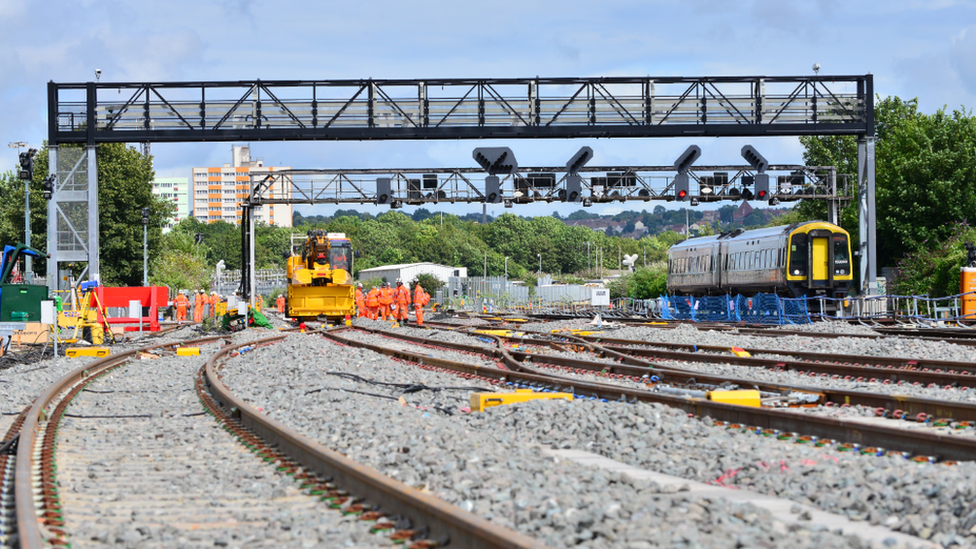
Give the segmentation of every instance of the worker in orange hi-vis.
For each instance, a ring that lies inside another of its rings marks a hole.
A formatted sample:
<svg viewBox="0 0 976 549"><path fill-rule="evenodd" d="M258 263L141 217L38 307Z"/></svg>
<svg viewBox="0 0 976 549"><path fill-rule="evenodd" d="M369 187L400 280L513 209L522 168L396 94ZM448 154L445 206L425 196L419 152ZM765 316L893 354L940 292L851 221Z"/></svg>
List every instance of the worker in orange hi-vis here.
<svg viewBox="0 0 976 549"><path fill-rule="evenodd" d="M394 313L394 319L403 324L407 323L409 306L411 301L408 287L404 286L402 279L398 278L396 281L396 287L394 290L394 301L396 305L396 309Z"/></svg>
<svg viewBox="0 0 976 549"><path fill-rule="evenodd" d="M388 282L384 282L381 289L380 288L379 297L380 310L379 312L381 320L387 320L387 317L391 316L391 307L394 303L393 296L393 292Z"/></svg>
<svg viewBox="0 0 976 549"><path fill-rule="evenodd" d="M219 297L215 291L212 291L210 296L208 300L209 308L209 315L211 319L216 319L216 306L219 301Z"/></svg>
<svg viewBox="0 0 976 549"><path fill-rule="evenodd" d="M182 322L186 321L187 315L187 308L189 304L189 300L183 292L181 292L175 297L174 303L176 306L176 322Z"/></svg>
<svg viewBox="0 0 976 549"><path fill-rule="evenodd" d="M429 296L420 284L416 284L413 301L415 312L417 326L423 326L423 308L429 301Z"/></svg>
<svg viewBox="0 0 976 549"><path fill-rule="evenodd" d="M358 282L355 292L354 299L357 312L357 316L361 318L367 316L367 308L365 302L366 297L363 292L363 284Z"/></svg>
<svg viewBox="0 0 976 549"><path fill-rule="evenodd" d="M285 311L285 299L284 294L282 294L277 297L276 304L278 313L284 313Z"/></svg>
<svg viewBox="0 0 976 549"><path fill-rule="evenodd" d="M193 314L193 319L196 324L202 322L203 314L203 310L204 298L202 290L197 290L194 297Z"/></svg>
<svg viewBox="0 0 976 549"><path fill-rule="evenodd" d="M365 301L368 313L367 316L372 320L376 320L380 306L379 295L379 290L374 286L369 291L366 297Z"/></svg>

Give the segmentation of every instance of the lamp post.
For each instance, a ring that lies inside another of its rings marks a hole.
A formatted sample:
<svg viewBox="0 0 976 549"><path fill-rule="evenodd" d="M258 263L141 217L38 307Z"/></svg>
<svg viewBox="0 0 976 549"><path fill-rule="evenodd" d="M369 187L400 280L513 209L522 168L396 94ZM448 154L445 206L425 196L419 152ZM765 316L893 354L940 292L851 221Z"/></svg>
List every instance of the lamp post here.
<svg viewBox="0 0 976 549"><path fill-rule="evenodd" d="M509 256L505 256L505 277L507 281L508 273L508 269L507 267Z"/></svg>
<svg viewBox="0 0 976 549"><path fill-rule="evenodd" d="M537 255L539 259L539 275L541 279L542 273L542 263L541 254L542 253L538 254Z"/></svg>
<svg viewBox="0 0 976 549"><path fill-rule="evenodd" d="M30 207L30 179L24 179L25 189L25 238L24 242L29 248L31 245ZM25 254L26 259L24 276L27 282L32 282L32 258L30 254ZM17 149L18 153L18 159L20 156L20 149L28 146L27 142L19 141L8 143L8 147Z"/></svg>
<svg viewBox="0 0 976 549"><path fill-rule="evenodd" d="M591 242L588 241L586 244L587 244L587 259L588 263L587 270L588 272L591 271L591 263L590 250Z"/></svg>

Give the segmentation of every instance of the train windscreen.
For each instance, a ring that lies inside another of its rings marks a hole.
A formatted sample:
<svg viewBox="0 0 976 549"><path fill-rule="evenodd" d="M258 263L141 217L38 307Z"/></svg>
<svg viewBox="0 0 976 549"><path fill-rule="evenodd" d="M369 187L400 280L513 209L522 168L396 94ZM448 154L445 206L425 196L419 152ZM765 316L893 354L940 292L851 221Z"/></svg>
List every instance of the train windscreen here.
<svg viewBox="0 0 976 549"><path fill-rule="evenodd" d="M330 253L329 264L334 269L342 269L350 272L351 247L348 244L342 245L333 244Z"/></svg>
<svg viewBox="0 0 976 549"><path fill-rule="evenodd" d="M833 243L834 265L835 275L846 275L850 274L851 265L849 253L848 239L846 235L842 234L833 234Z"/></svg>
<svg viewBox="0 0 976 549"><path fill-rule="evenodd" d="M790 274L797 276L805 276L807 273L808 259L808 236L803 233L793 234L791 241L790 254Z"/></svg>

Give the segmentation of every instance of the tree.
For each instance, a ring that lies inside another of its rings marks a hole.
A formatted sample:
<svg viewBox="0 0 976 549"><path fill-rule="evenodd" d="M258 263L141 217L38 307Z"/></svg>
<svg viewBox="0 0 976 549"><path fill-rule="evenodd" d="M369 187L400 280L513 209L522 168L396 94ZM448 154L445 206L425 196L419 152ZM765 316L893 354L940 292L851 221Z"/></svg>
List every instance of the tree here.
<svg viewBox="0 0 976 549"><path fill-rule="evenodd" d="M951 237L954 224L971 217L976 210L976 121L968 110L956 110L949 114L943 108L931 115L919 113L917 99L905 101L897 97L889 97L877 101L875 107L876 131L876 204L879 265L892 265L907 252L917 251L924 247L939 246ZM805 137L800 142L805 146L804 161L809 165L837 165L839 173L856 174L856 144L853 137ZM841 225L851 233L853 241L857 241L857 204L853 201L841 214ZM825 205L818 201L802 201L796 208L802 217L825 219Z"/></svg>
<svg viewBox="0 0 976 549"><path fill-rule="evenodd" d="M415 279L409 282L409 286L412 292L415 290L417 284L424 288L424 291L428 293L433 298L438 290L444 286L444 283L435 276L430 274L418 274Z"/></svg>
<svg viewBox="0 0 976 549"><path fill-rule="evenodd" d="M150 283L156 285L164 285L174 289L209 289L211 270L206 263L204 249L199 245L195 244L191 234L179 231L174 231L162 237L162 251L153 261L150 271Z"/></svg>
<svg viewBox="0 0 976 549"><path fill-rule="evenodd" d="M966 265L968 256L965 246L965 242L976 242L976 228L964 223L956 223L950 228L951 234L945 241L931 246L921 247L909 253L898 263L889 293L900 295L927 295L933 297L945 297L960 293L960 269Z"/></svg>

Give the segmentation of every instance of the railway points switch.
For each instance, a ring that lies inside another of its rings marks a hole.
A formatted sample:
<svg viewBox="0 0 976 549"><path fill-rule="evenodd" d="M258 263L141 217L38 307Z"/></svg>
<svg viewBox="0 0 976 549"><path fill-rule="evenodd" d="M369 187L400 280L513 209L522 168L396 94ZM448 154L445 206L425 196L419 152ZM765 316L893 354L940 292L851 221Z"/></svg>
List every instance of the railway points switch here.
<svg viewBox="0 0 976 549"><path fill-rule="evenodd" d="M105 347L87 347L83 348L70 348L65 350L65 356L69 358L86 357L104 357L109 356L110 350Z"/></svg>
<svg viewBox="0 0 976 549"><path fill-rule="evenodd" d="M716 390L707 392L708 399L717 402L742 406L755 407L761 407L760 391L756 390L732 390L728 391Z"/></svg>
<svg viewBox="0 0 976 549"><path fill-rule="evenodd" d="M470 397L470 407L473 412L482 412L488 407L525 402L532 400L553 399L563 399L572 401L574 396L570 393L537 393L529 389L517 389L513 393L472 393Z"/></svg>

